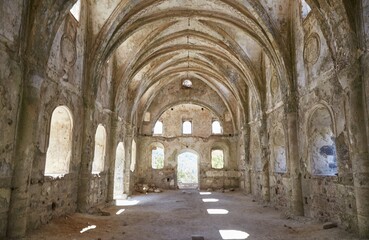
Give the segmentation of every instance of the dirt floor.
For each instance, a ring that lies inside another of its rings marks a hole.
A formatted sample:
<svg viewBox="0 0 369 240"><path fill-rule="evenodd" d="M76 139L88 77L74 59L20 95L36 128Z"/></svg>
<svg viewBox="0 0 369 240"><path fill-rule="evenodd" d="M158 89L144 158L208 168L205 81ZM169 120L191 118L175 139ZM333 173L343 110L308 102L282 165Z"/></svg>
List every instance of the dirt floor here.
<svg viewBox="0 0 369 240"><path fill-rule="evenodd" d="M198 191L192 190L183 190L179 191L170 191L134 196L128 200L117 201L117 206L111 206L103 209L104 212L109 212L111 216L100 216L80 214L75 214L58 219L36 231L29 233L25 239L38 240L43 239L47 240L58 239L96 239L106 240L111 239L144 240L191 240L193 236L203 236L205 240L240 239L332 239L359 239L352 235L338 228L323 230L323 224L304 218L287 219L281 212L253 201L252 197L246 196L239 192L220 193L216 192L205 195Z"/></svg>

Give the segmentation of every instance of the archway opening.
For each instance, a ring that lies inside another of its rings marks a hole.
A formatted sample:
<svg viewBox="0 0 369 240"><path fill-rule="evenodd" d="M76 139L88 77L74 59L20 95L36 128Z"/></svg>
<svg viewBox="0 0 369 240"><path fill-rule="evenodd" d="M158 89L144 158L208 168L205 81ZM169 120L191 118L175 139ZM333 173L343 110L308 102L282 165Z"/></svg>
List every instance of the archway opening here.
<svg viewBox="0 0 369 240"><path fill-rule="evenodd" d="M183 153L178 156L177 173L177 185L179 189L195 189L199 187L198 166L198 155L189 151Z"/></svg>
<svg viewBox="0 0 369 240"><path fill-rule="evenodd" d="M116 152L115 168L114 177L114 199L118 199L123 198L124 190L124 162L125 164L124 157L125 153L124 146L122 142L120 142L117 147Z"/></svg>

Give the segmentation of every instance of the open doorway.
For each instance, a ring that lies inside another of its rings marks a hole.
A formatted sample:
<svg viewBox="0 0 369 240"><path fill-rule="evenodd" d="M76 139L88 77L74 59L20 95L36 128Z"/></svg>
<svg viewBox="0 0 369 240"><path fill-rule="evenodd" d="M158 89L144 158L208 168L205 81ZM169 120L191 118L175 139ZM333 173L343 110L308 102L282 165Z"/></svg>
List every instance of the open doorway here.
<svg viewBox="0 0 369 240"><path fill-rule="evenodd" d="M117 147L116 152L115 168L114 177L114 199L118 199L123 198L124 194L124 163L125 165L124 156L125 152L123 143L121 142L120 142Z"/></svg>
<svg viewBox="0 0 369 240"><path fill-rule="evenodd" d="M187 151L182 153L178 156L177 173L177 185L179 189L196 189L199 187L198 166L198 155L195 153L191 151Z"/></svg>

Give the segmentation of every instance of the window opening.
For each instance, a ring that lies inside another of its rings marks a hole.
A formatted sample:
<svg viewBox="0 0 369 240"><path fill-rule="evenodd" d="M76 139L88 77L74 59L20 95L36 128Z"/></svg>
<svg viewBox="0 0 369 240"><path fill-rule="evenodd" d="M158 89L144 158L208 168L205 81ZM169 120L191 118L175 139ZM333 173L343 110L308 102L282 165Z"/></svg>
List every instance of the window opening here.
<svg viewBox="0 0 369 240"><path fill-rule="evenodd" d="M193 85L191 80L185 79L187 80L184 80L182 84L184 86L182 87L188 88L192 88Z"/></svg>
<svg viewBox="0 0 369 240"><path fill-rule="evenodd" d="M81 4L81 2L82 1L78 0L71 9L70 11L71 13L79 23L80 20Z"/></svg>
<svg viewBox="0 0 369 240"><path fill-rule="evenodd" d="M106 146L106 131L104 127L100 124L99 124L96 131L95 138L94 161L93 159L92 172L94 174L99 174L99 173L104 171L104 165Z"/></svg>
<svg viewBox="0 0 369 240"><path fill-rule="evenodd" d="M123 198L124 190L124 165L125 153L124 146L122 142L120 142L117 147L116 150L115 168L114 175L114 199L118 199Z"/></svg>
<svg viewBox="0 0 369 240"><path fill-rule="evenodd" d="M217 169L223 169L224 167L224 154L223 150L219 150L220 149L216 150L212 150L211 155L211 160L212 158L211 164L212 162L212 168Z"/></svg>
<svg viewBox="0 0 369 240"><path fill-rule="evenodd" d="M162 135L163 133L163 123L161 121L157 121L154 127L154 134L157 135Z"/></svg>
<svg viewBox="0 0 369 240"><path fill-rule="evenodd" d="M184 121L183 124L183 134L192 134L192 123L189 121Z"/></svg>
<svg viewBox="0 0 369 240"><path fill-rule="evenodd" d="M132 140L131 153L131 160L130 169L133 173L135 171L136 161L136 141L134 140Z"/></svg>
<svg viewBox="0 0 369 240"><path fill-rule="evenodd" d="M160 147L154 147L152 150L152 168L155 169L163 169L164 167L164 149Z"/></svg>
<svg viewBox="0 0 369 240"><path fill-rule="evenodd" d="M44 171L45 176L50 176L54 177L63 176L69 172L69 168L72 151L72 144L73 122L72 116L69 109L65 106L59 106L53 111L51 119L49 141L48 147L46 155L45 172Z"/></svg>
<svg viewBox="0 0 369 240"><path fill-rule="evenodd" d="M212 126L212 133L215 134L220 134L222 133L222 129L221 125L219 121L213 121Z"/></svg>
<svg viewBox="0 0 369 240"><path fill-rule="evenodd" d="M302 18L304 19L308 16L311 11L311 7L307 4L305 0L302 0Z"/></svg>

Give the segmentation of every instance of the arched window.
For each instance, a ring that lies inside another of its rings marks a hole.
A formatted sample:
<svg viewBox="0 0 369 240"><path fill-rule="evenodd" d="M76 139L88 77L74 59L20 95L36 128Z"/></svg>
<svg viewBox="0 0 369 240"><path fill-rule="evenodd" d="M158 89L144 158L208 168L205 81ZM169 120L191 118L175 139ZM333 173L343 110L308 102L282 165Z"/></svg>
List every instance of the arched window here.
<svg viewBox="0 0 369 240"><path fill-rule="evenodd" d="M97 129L96 131L95 138L94 160L93 161L92 172L93 174L97 174L104 171L105 149L106 151L106 131L104 127L100 124Z"/></svg>
<svg viewBox="0 0 369 240"><path fill-rule="evenodd" d="M136 141L134 140L132 140L131 153L131 160L130 169L133 173L135 171L136 161Z"/></svg>
<svg viewBox="0 0 369 240"><path fill-rule="evenodd" d="M211 160L212 168L217 169L223 169L224 167L224 154L223 150L217 149L213 149L211 153Z"/></svg>
<svg viewBox="0 0 369 240"><path fill-rule="evenodd" d="M155 169L163 169L164 167L164 148L160 147L158 147L154 146L152 149L152 168Z"/></svg>
<svg viewBox="0 0 369 240"><path fill-rule="evenodd" d="M192 88L192 84L193 85L191 80L187 80L189 79L185 80L182 82L182 86L186 88Z"/></svg>
<svg viewBox="0 0 369 240"><path fill-rule="evenodd" d="M309 124L308 136L309 146L309 151L311 168L310 168L313 175L318 175L333 176L338 173L338 168L336 154L336 146L335 141L334 128L332 118L328 108L322 106L316 110L315 110L310 119Z"/></svg>
<svg viewBox="0 0 369 240"><path fill-rule="evenodd" d="M73 119L69 109L65 106L58 106L53 112L51 120L49 142L46 156L45 173L44 171L45 176L51 176L55 177L59 176L63 176L69 172L69 168L72 151L73 122Z"/></svg>
<svg viewBox="0 0 369 240"><path fill-rule="evenodd" d="M161 121L157 121L154 127L154 134L157 135L162 135L163 133L163 123Z"/></svg>
<svg viewBox="0 0 369 240"><path fill-rule="evenodd" d="M216 120L212 122L212 133L215 134L220 134L222 133L222 129L221 125L219 121Z"/></svg>
<svg viewBox="0 0 369 240"><path fill-rule="evenodd" d="M192 122L190 121L185 121L183 122L183 126L182 128L183 134L192 134Z"/></svg>
<svg viewBox="0 0 369 240"><path fill-rule="evenodd" d="M78 0L71 9L70 11L73 16L74 16L77 21L81 20L80 19L81 6L81 2L82 1Z"/></svg>
<svg viewBox="0 0 369 240"><path fill-rule="evenodd" d="M302 17L304 20L311 11L311 7L307 4L305 0L301 0L302 8Z"/></svg>

